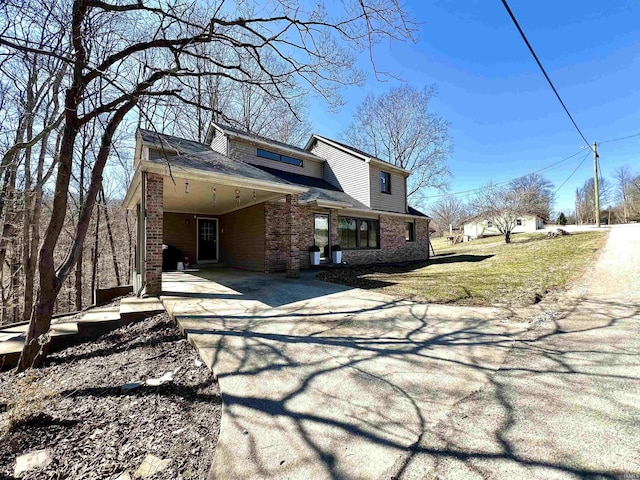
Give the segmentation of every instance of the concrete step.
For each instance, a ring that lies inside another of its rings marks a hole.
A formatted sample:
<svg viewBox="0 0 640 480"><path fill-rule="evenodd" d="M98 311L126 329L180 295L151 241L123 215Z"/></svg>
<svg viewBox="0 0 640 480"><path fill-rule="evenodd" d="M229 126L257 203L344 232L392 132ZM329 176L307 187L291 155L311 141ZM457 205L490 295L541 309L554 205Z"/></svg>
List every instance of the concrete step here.
<svg viewBox="0 0 640 480"><path fill-rule="evenodd" d="M58 323L51 325L50 331L51 335L49 348L50 352L57 351L82 342L95 339L124 325L147 318L166 311L158 298L127 298L122 300L120 306L95 308L90 310L78 321ZM17 364L25 341L28 324L20 324L0 329L0 369L13 367Z"/></svg>
<svg viewBox="0 0 640 480"><path fill-rule="evenodd" d="M78 330L82 340L87 340L94 339L119 327L122 325L120 314L120 309L117 307L106 307L96 308L89 311L78 321Z"/></svg>
<svg viewBox="0 0 640 480"><path fill-rule="evenodd" d="M144 319L164 312L165 310L159 299L155 297L144 298L130 297L122 300L120 304L119 313L123 323L126 324Z"/></svg>
<svg viewBox="0 0 640 480"><path fill-rule="evenodd" d="M27 324L0 330L0 369L13 367L17 364L24 345L28 326ZM66 348L79 342L80 338L77 322L66 322L52 325L50 329L50 337L49 352L56 351Z"/></svg>

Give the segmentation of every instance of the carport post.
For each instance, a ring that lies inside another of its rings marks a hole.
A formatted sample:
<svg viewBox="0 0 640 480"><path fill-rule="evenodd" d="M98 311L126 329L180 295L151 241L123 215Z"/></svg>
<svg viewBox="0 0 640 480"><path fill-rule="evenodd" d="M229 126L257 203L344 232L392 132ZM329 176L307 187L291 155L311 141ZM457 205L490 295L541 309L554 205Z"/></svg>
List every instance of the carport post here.
<svg viewBox="0 0 640 480"><path fill-rule="evenodd" d="M145 265L144 272L146 289L145 290L147 296L156 296L160 295L162 288L162 263L163 253L162 249L163 241L163 176L152 173L146 172L143 178L146 182L144 190L145 222Z"/></svg>
<svg viewBox="0 0 640 480"><path fill-rule="evenodd" d="M287 243L286 272L286 276L290 278L298 278L300 275L300 262L299 257L298 234L299 222L297 221L298 215L298 194L290 194L286 196L286 209L285 232Z"/></svg>

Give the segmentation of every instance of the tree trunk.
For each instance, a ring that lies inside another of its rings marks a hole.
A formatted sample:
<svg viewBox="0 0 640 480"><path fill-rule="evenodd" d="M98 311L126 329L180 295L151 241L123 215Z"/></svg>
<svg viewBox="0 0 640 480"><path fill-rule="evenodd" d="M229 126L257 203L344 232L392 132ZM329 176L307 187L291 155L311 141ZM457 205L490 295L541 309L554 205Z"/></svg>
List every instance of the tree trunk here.
<svg viewBox="0 0 640 480"><path fill-rule="evenodd" d="M108 209L104 192L104 187L101 190L101 198L103 203L104 213L108 235L109 242L111 247L113 266L117 285L120 286L121 284L119 269L117 259L116 249L113 236L112 231Z"/></svg>
<svg viewBox="0 0 640 480"><path fill-rule="evenodd" d="M505 243L509 244L510 242L511 244L511 232L506 232L505 235Z"/></svg>
<svg viewBox="0 0 640 480"><path fill-rule="evenodd" d="M99 233L100 211L100 203L97 204L96 215L95 227L94 236L94 243L92 259L92 278L91 289L92 297L95 301L95 294L97 286L97 280L98 264L99 256L98 252L99 244Z"/></svg>

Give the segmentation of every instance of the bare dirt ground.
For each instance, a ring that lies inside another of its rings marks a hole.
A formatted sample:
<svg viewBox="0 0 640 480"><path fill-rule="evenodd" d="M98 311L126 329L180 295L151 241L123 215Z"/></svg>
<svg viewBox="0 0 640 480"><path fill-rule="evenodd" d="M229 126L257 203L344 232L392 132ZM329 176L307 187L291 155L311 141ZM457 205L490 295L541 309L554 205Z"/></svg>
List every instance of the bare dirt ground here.
<svg viewBox="0 0 640 480"><path fill-rule="evenodd" d="M35 450L51 448L53 460L44 470L36 470L22 477L26 479L58 478L73 479L115 479L124 472L134 472L148 453L171 461L166 469L150 478L157 479L196 479L205 478L210 466L218 436L221 408L219 387L209 370L199 362L197 354L166 315L162 314L117 330L93 342L79 345L51 355L43 367L18 377L11 371L0 372L0 478L12 479L16 456ZM124 384L161 377L168 372L175 372L173 381L157 386L144 385L131 390L122 390Z"/></svg>

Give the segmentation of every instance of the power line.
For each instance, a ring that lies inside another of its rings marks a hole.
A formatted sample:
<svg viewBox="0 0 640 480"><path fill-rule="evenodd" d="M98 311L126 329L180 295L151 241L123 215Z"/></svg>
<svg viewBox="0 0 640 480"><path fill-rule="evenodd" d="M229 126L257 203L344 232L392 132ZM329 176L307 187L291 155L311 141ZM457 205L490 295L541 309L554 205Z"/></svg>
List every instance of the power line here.
<svg viewBox="0 0 640 480"><path fill-rule="evenodd" d="M582 165L586 159L590 156L590 152L587 152L587 153L581 161L577 166L565 180L554 192L553 195L555 195L572 177Z"/></svg>
<svg viewBox="0 0 640 480"><path fill-rule="evenodd" d="M495 186L498 186L507 184L524 177L530 175L536 174L550 169L578 155L584 151L581 149L571 155L553 163L546 166L538 170L521 175L512 179L492 184ZM483 186L478 188L467 190L430 196L426 197L428 199L444 197L450 196L454 196L471 193L485 189L487 187Z"/></svg>
<svg viewBox="0 0 640 480"><path fill-rule="evenodd" d="M608 140L601 142L599 142L599 145L607 143L610 143L624 140L640 136L640 133L639 133L631 135Z"/></svg>
<svg viewBox="0 0 640 480"><path fill-rule="evenodd" d="M562 99L536 54L519 24L508 4L506 0L502 0L502 2L523 39L538 65L562 106L576 129L586 144L591 148L590 142L588 141L578 126Z"/></svg>

